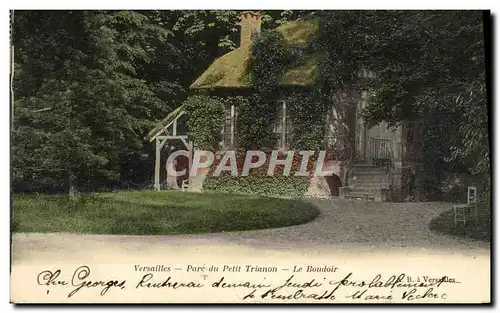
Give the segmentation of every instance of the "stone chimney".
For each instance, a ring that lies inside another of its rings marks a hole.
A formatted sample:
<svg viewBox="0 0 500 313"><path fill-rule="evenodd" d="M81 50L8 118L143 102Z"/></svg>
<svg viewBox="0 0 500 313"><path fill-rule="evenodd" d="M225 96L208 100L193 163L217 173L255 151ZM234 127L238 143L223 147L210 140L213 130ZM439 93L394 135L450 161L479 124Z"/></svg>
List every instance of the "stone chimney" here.
<svg viewBox="0 0 500 313"><path fill-rule="evenodd" d="M257 12L246 11L241 13L239 25L241 26L240 41L240 47L244 47L250 45L254 37L260 33L261 29L261 15Z"/></svg>

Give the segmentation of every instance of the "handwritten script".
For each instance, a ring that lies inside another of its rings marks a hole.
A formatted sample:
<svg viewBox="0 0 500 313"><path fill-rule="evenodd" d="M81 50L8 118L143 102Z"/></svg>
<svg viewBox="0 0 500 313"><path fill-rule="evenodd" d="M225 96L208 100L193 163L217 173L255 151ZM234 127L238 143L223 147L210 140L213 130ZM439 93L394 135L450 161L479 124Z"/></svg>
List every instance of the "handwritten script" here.
<svg viewBox="0 0 500 313"><path fill-rule="evenodd" d="M260 275L252 275L252 280L239 280L234 276L230 276L219 273L211 273L207 275L201 275L199 279L180 279L180 273L172 274L169 268L162 266L147 272L144 268L136 266L136 271L140 272L138 277L132 281L117 277L101 278L93 277L90 267L86 265L81 265L72 272L64 272L60 269L40 271L36 278L37 284L46 288L47 296L53 288L61 288L68 291L67 298L72 298L83 292L93 292L97 295L103 297L109 294L131 289L143 292L168 289L174 291L187 290L204 292L207 288L213 291L224 290L224 296L230 295L229 291L234 290L234 300L247 301L267 300L282 301L292 300L333 301L337 300L350 301L374 301L379 300L403 302L408 302L425 299L438 301L442 299L447 299L448 295L442 287L446 284L460 284L455 279L447 276L434 277L426 276L413 276L403 273L384 276L380 274L375 274L369 279L365 280L358 278L354 272L341 273L338 268L324 273L322 277L304 278L303 274L288 274L285 279L265 279L277 274L269 273L264 273Z"/></svg>

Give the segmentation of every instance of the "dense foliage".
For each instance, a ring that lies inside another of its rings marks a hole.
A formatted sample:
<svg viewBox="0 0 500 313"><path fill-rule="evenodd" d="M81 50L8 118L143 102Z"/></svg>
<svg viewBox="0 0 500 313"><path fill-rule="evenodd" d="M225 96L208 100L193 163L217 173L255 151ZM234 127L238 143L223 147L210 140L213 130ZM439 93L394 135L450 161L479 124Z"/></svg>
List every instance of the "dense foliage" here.
<svg viewBox="0 0 500 313"><path fill-rule="evenodd" d="M158 120L164 117L184 100L188 86L215 58L233 49L239 36L236 22L240 13L236 11L213 10L209 11L15 11L12 16L12 45L14 52L12 147L13 185L16 191L31 190L60 192L64 190L74 193L81 189L99 190L105 187L117 188L148 184L151 180L154 162L153 146L142 139ZM264 11L263 24L272 27L303 13L287 11Z"/></svg>
<svg viewBox="0 0 500 313"><path fill-rule="evenodd" d="M252 52L247 67L250 74L252 88L254 92L247 104L241 107L240 129L241 147L249 149L262 149L263 147L274 148L277 141L277 137L273 130L279 107L277 100L283 98L287 98L287 109L293 122L293 137L290 144L292 149L303 150L309 149L318 150L325 147L323 142L326 100L320 89L307 92L301 91L294 93L280 94L280 83L284 74L287 69L302 64L305 47L292 47L287 45L282 35L275 31L265 31L252 42Z"/></svg>
<svg viewBox="0 0 500 313"><path fill-rule="evenodd" d="M322 67L324 79L329 86L360 83L356 72L361 68L369 68L377 74L369 83L372 91L369 105L364 117L373 125L383 120L393 124L418 120L424 130L424 147L422 181L426 193L439 189L446 176L457 174L475 175L475 184L487 193L490 185L488 125L485 70L483 13L479 11L337 11L321 13L322 28L315 47L329 54Z"/></svg>
<svg viewBox="0 0 500 313"><path fill-rule="evenodd" d="M215 177L207 177L204 183L204 190L209 191L214 191L226 193L243 194L251 194L263 196L294 198L303 198L307 191L309 180L303 177L285 176L266 176L258 177L260 176L237 177L226 175L225 176Z"/></svg>
<svg viewBox="0 0 500 313"><path fill-rule="evenodd" d="M286 68L286 64L290 56L285 46L285 41L282 35L274 31L264 31L253 41L251 49L251 54L247 66L250 77L252 88L256 90L249 99L249 101L240 106L239 133L241 147L252 150L253 149L274 148L277 141L277 136L273 131L273 126L275 122L277 114L277 105L275 97L278 87L279 82Z"/></svg>
<svg viewBox="0 0 500 313"><path fill-rule="evenodd" d="M285 165L276 165L272 176L268 175L269 166L272 155L271 151L265 152L266 159L262 166L255 168L250 168L247 176L242 175L247 152L245 149L237 149L235 155L238 176L232 176L229 171L224 171L218 176L212 175L218 166L220 165L221 159L216 160L212 165L208 176L205 180L203 186L204 190L230 193L247 193L264 196L274 196L292 198L301 198L306 194L309 183L309 176L299 176L298 174L301 169L302 157L298 152L294 152L288 175L284 175ZM315 170L314 165L318 156L317 153L309 157L307 165L307 169L311 174ZM282 153L278 153L277 160L283 160L287 157ZM252 158L252 163L257 161Z"/></svg>
<svg viewBox="0 0 500 313"><path fill-rule="evenodd" d="M490 168L484 46L483 13L478 11L321 11L314 16L320 20L319 34L303 49L287 48L276 33L264 32L253 44L252 57L249 67L252 74L252 84L257 94L252 114L268 121L275 117L270 100L275 99L281 77L285 70L296 65L304 51L321 55L320 78L313 94L295 93L288 96L293 117L294 135L291 146L316 148L322 144L324 103L338 104L339 91L369 89L369 103L363 115L369 125L375 125L383 121L392 126L411 123L420 129L423 141L422 152L413 156L419 165L414 183L419 193L424 193L424 198L440 198L452 194L455 185L459 196L463 198L465 185L477 185L483 193L482 200L489 199L490 181ZM258 134L265 133L269 123L258 123L251 130L257 139ZM360 72L367 69L374 73L374 77L364 78L359 76ZM255 120L260 120L254 116L248 115Z"/></svg>
<svg viewBox="0 0 500 313"><path fill-rule="evenodd" d="M153 171L154 146L142 140L154 124L186 100L188 87L215 58L235 48L239 35L238 20L240 12L227 10L199 11L15 11L13 21L14 76L13 82L12 159L13 179L15 190L47 190L76 192L82 189L120 188L124 185L149 184ZM489 199L490 169L484 45L483 12L474 11L286 11L263 11L263 29L271 29L286 21L312 15L320 21L319 34L305 47L289 48L275 31L265 31L255 40L249 65L254 95L248 102L234 98L239 106L239 144L246 149L273 147L277 140L272 130L277 108L271 101L280 91L278 85L285 70L303 62L303 55L314 53L321 56L320 73L317 86L311 94L294 94L289 106L294 123L293 148L319 149L324 131L321 127L326 103L336 103L339 91L364 85L372 91L364 117L373 125L383 121L395 125L414 120L422 124L424 143L419 182L429 196L457 179L463 184L475 184L484 192L483 199ZM190 99L190 134L200 146L209 147L219 141L221 121L214 120L229 103L221 98L195 98ZM372 70L377 75L369 80L359 79L358 72L363 68Z"/></svg>
<svg viewBox="0 0 500 313"><path fill-rule="evenodd" d="M229 104L225 104L231 101L231 99L209 96L195 95L186 99L184 103L186 103L186 110L189 114L189 118L187 123L189 131L189 140L195 144L195 148L203 150L216 151L222 139L221 130L223 126L225 109Z"/></svg>
<svg viewBox="0 0 500 313"><path fill-rule="evenodd" d="M267 176L267 167L270 157L270 151L276 148L278 140L278 134L273 131L281 104L277 100L281 98L280 82L286 70L291 66L295 66L302 61L300 52L301 48L287 46L285 39L280 33L272 30L264 31L252 42L250 57L246 65L250 78L250 83L253 93L246 101L235 101L238 111L238 145L240 149L237 160L243 162L246 150L262 150L267 151L267 163L257 170L253 170L248 177L232 177L227 172L218 177L208 177L204 183L204 189L222 192L243 193L300 198L306 194L309 183L310 177L295 177L293 171L290 176L282 176L283 166L278 166L276 174L272 176ZM286 94L287 108L293 121L293 137L290 142L289 149L318 151L324 147L324 122L325 104L321 92L313 91L305 94L301 92ZM297 152L293 169L298 169L300 165L300 159Z"/></svg>
<svg viewBox="0 0 500 313"><path fill-rule="evenodd" d="M106 184L130 179L129 174L148 162L141 139L157 117L168 113L183 88L173 79L166 79L181 69L175 65L181 54L168 40L172 33L160 26L153 14L128 11L113 12L83 11L21 11L15 15L14 43L17 69L14 83L15 93L13 135L14 152L13 163L15 179L38 183L48 178L73 192L80 188L99 188ZM165 67L162 73L152 72L150 68ZM164 64L166 55L173 60L170 67Z"/></svg>

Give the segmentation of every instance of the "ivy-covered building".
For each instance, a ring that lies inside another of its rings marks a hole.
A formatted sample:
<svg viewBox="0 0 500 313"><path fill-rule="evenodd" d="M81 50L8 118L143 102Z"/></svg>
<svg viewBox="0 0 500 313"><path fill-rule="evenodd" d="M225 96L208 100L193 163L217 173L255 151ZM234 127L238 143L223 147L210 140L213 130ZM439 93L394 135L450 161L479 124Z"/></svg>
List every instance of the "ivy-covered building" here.
<svg viewBox="0 0 500 313"><path fill-rule="evenodd" d="M244 12L241 17L241 35L239 47L215 60L193 83L190 88L194 95L219 99L223 103L219 112L213 108L203 114L220 119L220 136L214 150L249 149L311 150L315 151L324 150L329 153L322 167L335 173L330 177L309 177L302 195L316 197L368 198L380 201L399 200L406 197L411 178L416 169L417 159L411 156L418 155L418 129L409 124L390 129L384 122L374 126L367 126L360 114L368 104L368 88L363 88L363 83L345 87L341 90L326 90L321 87L321 54L309 48L319 28L318 20L308 19L286 22L270 32L283 40L264 40L258 45L253 44L261 32L261 16L252 12ZM180 134L178 129L168 130L179 126L182 118L189 119L190 105L186 104L168 117L150 133L149 139L182 139L185 147L192 150L205 145L197 144L205 140L206 136L200 139L190 135L202 122L196 123L195 119L185 122L189 126ZM202 190L208 169L185 184L192 190ZM367 81L375 74L365 69L359 69L359 82ZM169 178L157 171L156 176L157 190L160 182ZM157 152L157 164L166 160L161 155L164 141ZM259 58L259 47L267 50ZM252 66L260 71L252 71Z"/></svg>

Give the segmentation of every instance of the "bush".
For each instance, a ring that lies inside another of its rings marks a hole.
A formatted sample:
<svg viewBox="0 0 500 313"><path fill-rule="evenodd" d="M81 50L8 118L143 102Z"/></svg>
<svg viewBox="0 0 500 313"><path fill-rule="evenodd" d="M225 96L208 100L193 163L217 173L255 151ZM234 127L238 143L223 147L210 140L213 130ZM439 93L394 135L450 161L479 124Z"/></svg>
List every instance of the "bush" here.
<svg viewBox="0 0 500 313"><path fill-rule="evenodd" d="M284 165L276 165L274 172L274 176L267 176L271 154L271 150L266 152L266 162L261 166L250 170L248 176L241 176L246 155L246 151L242 150L236 150L236 160L238 172L238 176L231 176L228 171L224 171L218 176L211 175L219 164L221 159L217 159L212 165L210 172L203 185L204 190L229 193L236 193L251 194L267 196L299 198L303 197L307 190L310 179L310 177L296 176L294 174L300 171L302 156L295 152L289 176L283 176ZM314 169L314 165L318 155L312 155L309 159L307 170L311 173ZM282 154L278 154L278 159L283 159L286 157Z"/></svg>
<svg viewBox="0 0 500 313"><path fill-rule="evenodd" d="M251 194L263 196L285 197L294 198L300 198L304 196L307 190L309 181L309 177L281 176L255 176L237 177L226 175L220 175L222 176L215 177L211 176L206 179L203 186L204 190L228 193L247 194Z"/></svg>

